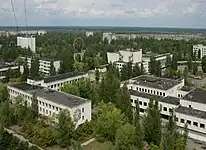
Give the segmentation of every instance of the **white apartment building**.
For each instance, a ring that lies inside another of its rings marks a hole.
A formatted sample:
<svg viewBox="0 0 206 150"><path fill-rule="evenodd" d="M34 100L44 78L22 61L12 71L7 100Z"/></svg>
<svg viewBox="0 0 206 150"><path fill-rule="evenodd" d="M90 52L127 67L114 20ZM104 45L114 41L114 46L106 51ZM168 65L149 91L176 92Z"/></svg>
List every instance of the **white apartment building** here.
<svg viewBox="0 0 206 150"><path fill-rule="evenodd" d="M106 33L103 33L103 42L105 39L108 40L109 45L110 44L112 40L116 40L117 39L115 33L108 32L104 32Z"/></svg>
<svg viewBox="0 0 206 150"><path fill-rule="evenodd" d="M95 34L91 31L86 31L86 35L87 37L92 36Z"/></svg>
<svg viewBox="0 0 206 150"><path fill-rule="evenodd" d="M133 107L136 107L137 101L138 99L140 110L140 114L143 115L145 114L150 100L152 98L155 100L157 97L159 100L159 106L160 104L162 118L168 119L170 115L173 109L176 117L176 122L181 132L187 122L189 132L188 137L202 141L206 141L206 109L205 111L206 105L206 90L198 88L194 89L189 88L184 86L184 79L170 79L160 78L149 75L143 75L123 82L121 86L125 85L128 87L131 97L131 103Z"/></svg>
<svg viewBox="0 0 206 150"><path fill-rule="evenodd" d="M49 75L50 74L51 62L53 62L53 66L54 66L56 72L58 72L60 68L60 61L58 60L51 60L42 58L40 59L39 60L39 72L45 75ZM22 57L23 60L27 59L27 64L29 68L31 68L31 64L32 58L28 58Z"/></svg>
<svg viewBox="0 0 206 150"><path fill-rule="evenodd" d="M165 54L158 54L154 55L150 54L143 54L142 59L144 61L150 63L150 58L153 57L154 57L156 61L160 61L161 65L162 68L166 68L167 66L166 67L166 62L168 55L172 60L173 54L167 53Z"/></svg>
<svg viewBox="0 0 206 150"><path fill-rule="evenodd" d="M202 45L204 44L199 44L197 45L193 45L193 53L197 55L195 56L198 57L198 53L200 53L200 59L206 55L206 46Z"/></svg>
<svg viewBox="0 0 206 150"><path fill-rule="evenodd" d="M62 110L66 109L70 111L72 119L75 121L76 125L77 126L84 123L86 120L90 121L91 119L91 101L83 98L72 95L65 93L45 88L38 86L34 86L24 83L19 83L21 84L8 85L8 90L10 99L11 99L14 103L17 97L21 97L24 101L27 101L28 106L31 106L32 102L33 95L34 93L37 98L38 104L38 110L39 114L50 117L55 116Z"/></svg>
<svg viewBox="0 0 206 150"><path fill-rule="evenodd" d="M17 46L19 46L23 48L27 48L28 49L29 47L34 54L36 51L36 46L35 37L17 37Z"/></svg>
<svg viewBox="0 0 206 150"><path fill-rule="evenodd" d="M34 85L42 86L43 87L54 90L59 91L61 90L61 86L62 87L66 84L67 84L78 81L81 79L84 79L88 77L88 74L87 73L79 72L68 72L70 73L61 74L53 76L51 76L43 78L44 77L28 78L27 80L27 84Z"/></svg>
<svg viewBox="0 0 206 150"><path fill-rule="evenodd" d="M124 50L121 50L117 52L107 52L107 55L108 63L112 63L116 65L115 66L119 69L120 72L123 66L124 65L129 62L131 62L133 67L136 65L134 64L139 64L139 68L140 67L142 62L144 69L147 74L148 70L148 67L149 69L148 63L147 61L143 61L142 58L142 49L141 49L137 51L136 51L132 49L128 49Z"/></svg>
<svg viewBox="0 0 206 150"><path fill-rule="evenodd" d="M16 70L20 69L21 74L22 74L24 70L23 67L24 66L18 66L17 64L5 62L4 61L0 61L0 79L2 79L6 78L6 74L9 69L12 70Z"/></svg>

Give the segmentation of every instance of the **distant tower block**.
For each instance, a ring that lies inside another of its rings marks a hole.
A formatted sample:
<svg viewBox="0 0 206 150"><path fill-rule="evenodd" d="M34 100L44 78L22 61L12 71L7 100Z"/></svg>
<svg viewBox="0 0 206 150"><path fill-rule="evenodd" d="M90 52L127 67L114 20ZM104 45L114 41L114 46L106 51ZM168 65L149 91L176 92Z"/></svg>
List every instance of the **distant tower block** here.
<svg viewBox="0 0 206 150"><path fill-rule="evenodd" d="M29 47L34 54L36 51L36 44L35 37L17 37L17 46L20 46L22 48L26 48L27 50Z"/></svg>

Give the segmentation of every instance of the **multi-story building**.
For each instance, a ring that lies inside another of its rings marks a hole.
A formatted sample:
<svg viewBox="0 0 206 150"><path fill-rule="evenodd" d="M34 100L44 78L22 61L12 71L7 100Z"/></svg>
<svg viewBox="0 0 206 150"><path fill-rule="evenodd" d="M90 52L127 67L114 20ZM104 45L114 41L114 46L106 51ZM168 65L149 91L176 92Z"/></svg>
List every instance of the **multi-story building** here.
<svg viewBox="0 0 206 150"><path fill-rule="evenodd" d="M50 73L51 64L52 62L55 69L56 72L58 72L60 68L60 61L58 60L54 60L42 58L40 59L39 60L39 72L45 75L49 75ZM22 57L23 60L26 60L27 58L27 64L29 68L31 68L31 64L32 58L26 57L28 58Z"/></svg>
<svg viewBox="0 0 206 150"><path fill-rule="evenodd" d="M18 66L17 64L5 62L4 61L0 61L0 79L2 79L6 78L7 71L10 69L11 70L16 70L20 69L20 73L22 74L24 70L23 71L23 66Z"/></svg>
<svg viewBox="0 0 206 150"><path fill-rule="evenodd" d="M36 51L36 46L35 37L17 37L17 46L19 46L23 48L27 48L28 49L29 47L34 54Z"/></svg>
<svg viewBox="0 0 206 150"><path fill-rule="evenodd" d="M201 58L200 59L206 55L206 46L202 45L204 44L199 44L197 45L193 45L193 52L196 56L197 57Z"/></svg>
<svg viewBox="0 0 206 150"><path fill-rule="evenodd" d="M70 73L61 74L53 76L45 77L28 78L27 80L27 84L33 85L37 85L40 86L54 90L60 91L62 89L60 88L64 86L64 84L66 84L71 83L77 81L81 80L79 79L84 79L88 77L88 74L87 73L79 72L68 72Z"/></svg>
<svg viewBox="0 0 206 150"><path fill-rule="evenodd" d="M115 33L108 32L104 32L106 33L103 33L103 41L106 39L108 42L110 44L112 40L116 40L116 36Z"/></svg>
<svg viewBox="0 0 206 150"><path fill-rule="evenodd" d="M139 102L140 112L141 115L145 114L149 103L150 99L158 99L161 110L161 114L163 119L167 120L173 110L176 117L176 123L181 131L184 127L187 122L189 132L188 137L202 141L206 141L206 128L205 130L206 122L206 109L205 111L206 103L205 99L206 95L206 90L198 88L194 89L184 86L184 79L178 78L180 79L170 79L160 78L149 75L143 75L123 82L121 86L126 85L129 90L131 97L131 103L133 107L136 107L137 102Z"/></svg>
<svg viewBox="0 0 206 150"><path fill-rule="evenodd" d="M19 83L21 84L8 85L8 90L10 99L11 99L14 103L17 97L21 97L24 101L27 101L28 106L31 106L34 94L38 102L38 110L39 114L46 116L55 116L62 110L66 109L70 111L71 115L77 126L83 123L87 120L90 121L91 119L91 101L83 98L72 95L65 93L45 88L38 86L31 85L24 83Z"/></svg>
<svg viewBox="0 0 206 150"><path fill-rule="evenodd" d="M142 58L142 49L134 51L136 50L132 49L128 49L124 50L121 50L117 52L107 52L107 55L108 63L113 63L119 70L120 72L122 68L126 63L131 62L133 67L136 65L134 64L139 64L139 68L140 67L142 63L144 68L144 69L147 74L148 70L148 63L147 61L143 61Z"/></svg>
<svg viewBox="0 0 206 150"><path fill-rule="evenodd" d="M160 61L162 69L163 68L168 67L166 66L166 62L168 55L172 60L173 55L169 53L165 53L167 54L143 54L142 59L144 61L150 63L150 58L153 57L155 57L153 58L157 61Z"/></svg>
<svg viewBox="0 0 206 150"><path fill-rule="evenodd" d="M91 31L86 31L86 35L87 37L92 36L95 34Z"/></svg>

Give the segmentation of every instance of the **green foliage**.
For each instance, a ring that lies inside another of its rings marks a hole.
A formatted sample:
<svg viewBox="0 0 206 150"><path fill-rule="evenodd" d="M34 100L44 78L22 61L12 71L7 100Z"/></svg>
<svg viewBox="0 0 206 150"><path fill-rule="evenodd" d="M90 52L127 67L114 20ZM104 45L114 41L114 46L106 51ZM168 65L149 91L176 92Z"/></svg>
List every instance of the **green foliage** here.
<svg viewBox="0 0 206 150"><path fill-rule="evenodd" d="M100 74L99 69L96 69L95 72L95 81L98 82L99 82L100 76Z"/></svg>
<svg viewBox="0 0 206 150"><path fill-rule="evenodd" d="M0 89L0 103L5 102L8 100L8 94L7 87L5 86L1 86Z"/></svg>
<svg viewBox="0 0 206 150"><path fill-rule="evenodd" d="M38 102L37 98L36 93L33 93L32 101L31 106L31 119L36 120L38 117Z"/></svg>
<svg viewBox="0 0 206 150"><path fill-rule="evenodd" d="M100 107L99 109L97 121L96 126L94 130L94 134L97 140L98 139L100 141L114 141L115 139L115 135L117 130L120 126L124 124L125 120L125 118L124 114L122 114L120 110L116 108L115 107L113 104L109 103L107 104L101 103L99 107Z"/></svg>
<svg viewBox="0 0 206 150"><path fill-rule="evenodd" d="M65 92L73 95L80 96L80 92L78 86L75 84L67 84L63 86L61 90Z"/></svg>
<svg viewBox="0 0 206 150"><path fill-rule="evenodd" d="M117 131L115 137L115 149L118 150L134 150L134 147L136 147L136 140L137 140L136 136L135 127L127 123L124 125L123 125L117 129Z"/></svg>
<svg viewBox="0 0 206 150"><path fill-rule="evenodd" d="M26 58L23 66L24 70L22 75L21 78L22 81L26 81L29 76L30 72L30 71L27 64L27 58Z"/></svg>
<svg viewBox="0 0 206 150"><path fill-rule="evenodd" d="M202 59L201 64L202 62L202 69L205 74L206 72L206 57L205 55Z"/></svg>
<svg viewBox="0 0 206 150"><path fill-rule="evenodd" d="M50 75L55 75L56 73L55 67L54 66L54 62L52 60L50 63Z"/></svg>
<svg viewBox="0 0 206 150"><path fill-rule="evenodd" d="M71 145L70 141L72 138L74 132L75 126L74 121L73 123L72 119L70 115L70 112L66 110L64 110L60 112L58 116L58 124L57 122L56 127L57 135L56 133L57 144L61 146L62 147L66 147Z"/></svg>
<svg viewBox="0 0 206 150"><path fill-rule="evenodd" d="M145 140L149 143L154 143L154 144L159 146L161 139L162 132L161 131L161 117L160 110L158 104L158 100L155 101L155 105L153 99L150 99L149 106L147 112L147 116L145 117L143 122L144 126L145 136Z"/></svg>
<svg viewBox="0 0 206 150"><path fill-rule="evenodd" d="M34 57L33 57L31 61L30 75L32 77L40 76L39 75L39 59Z"/></svg>
<svg viewBox="0 0 206 150"><path fill-rule="evenodd" d="M193 64L193 75L197 75L198 71L198 65L195 61Z"/></svg>
<svg viewBox="0 0 206 150"><path fill-rule="evenodd" d="M135 77L141 75L141 71L138 63L136 63L133 69L133 77Z"/></svg>

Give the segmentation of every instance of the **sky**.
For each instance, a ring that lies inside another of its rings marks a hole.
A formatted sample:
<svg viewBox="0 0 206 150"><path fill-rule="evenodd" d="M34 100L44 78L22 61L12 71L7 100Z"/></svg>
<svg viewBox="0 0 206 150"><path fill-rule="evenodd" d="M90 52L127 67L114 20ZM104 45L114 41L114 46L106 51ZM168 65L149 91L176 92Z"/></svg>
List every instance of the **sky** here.
<svg viewBox="0 0 206 150"><path fill-rule="evenodd" d="M206 0L26 0L26 10L27 16L28 26L124 26L147 27L170 27L193 28L206 28ZM11 0L0 0L0 26L12 26L16 25L15 23L14 14L12 10ZM25 13L24 0L13 0L15 13L17 19L18 25L25 26Z"/></svg>

